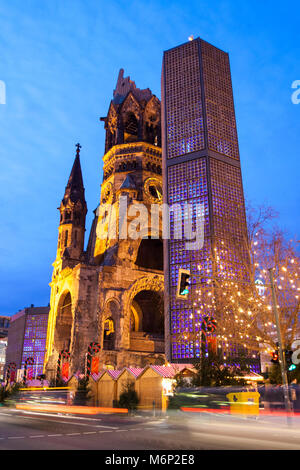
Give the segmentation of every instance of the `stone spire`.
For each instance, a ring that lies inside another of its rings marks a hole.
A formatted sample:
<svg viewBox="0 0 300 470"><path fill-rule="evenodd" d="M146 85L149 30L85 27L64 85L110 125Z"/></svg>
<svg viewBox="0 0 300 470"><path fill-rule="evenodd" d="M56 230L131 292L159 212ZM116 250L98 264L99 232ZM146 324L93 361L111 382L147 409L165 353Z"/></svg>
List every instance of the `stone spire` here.
<svg viewBox="0 0 300 470"><path fill-rule="evenodd" d="M85 192L84 188L81 168L80 159L80 150L81 146L78 142L76 145L76 155L71 172L65 192L64 201L69 199L74 203L79 200L85 203Z"/></svg>
<svg viewBox="0 0 300 470"><path fill-rule="evenodd" d="M68 182L65 191L64 197L59 208L60 214L59 236L57 258L63 257L75 259L79 259L83 252L84 247L85 220L87 211L87 207L85 199L85 193L80 162L80 150L81 146L78 142L76 145L76 155Z"/></svg>

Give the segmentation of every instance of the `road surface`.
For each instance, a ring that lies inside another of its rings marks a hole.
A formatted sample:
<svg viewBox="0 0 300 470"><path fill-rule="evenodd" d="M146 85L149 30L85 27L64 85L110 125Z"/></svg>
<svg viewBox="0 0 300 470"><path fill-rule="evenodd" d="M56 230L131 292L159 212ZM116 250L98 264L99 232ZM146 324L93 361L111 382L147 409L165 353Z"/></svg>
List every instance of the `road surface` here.
<svg viewBox="0 0 300 470"><path fill-rule="evenodd" d="M168 417L152 417L109 415L85 416L17 410L13 408L0 407L0 450L132 450L283 450L300 450L300 418L295 418L289 427L284 418L261 418L257 419L228 416L216 416L212 414L202 414L198 416L176 412Z"/></svg>

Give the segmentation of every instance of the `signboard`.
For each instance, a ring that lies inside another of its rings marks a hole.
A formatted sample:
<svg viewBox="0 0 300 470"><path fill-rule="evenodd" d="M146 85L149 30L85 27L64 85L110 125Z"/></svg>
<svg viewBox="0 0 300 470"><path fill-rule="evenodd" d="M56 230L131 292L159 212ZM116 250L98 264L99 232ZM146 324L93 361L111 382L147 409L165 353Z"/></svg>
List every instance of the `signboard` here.
<svg viewBox="0 0 300 470"><path fill-rule="evenodd" d="M263 281L259 279L258 278L255 282L258 293L261 296L263 296L265 292L265 287Z"/></svg>
<svg viewBox="0 0 300 470"><path fill-rule="evenodd" d="M61 374L63 378L68 379L69 377L69 362L65 362L64 364L63 362L62 368L62 372Z"/></svg>
<svg viewBox="0 0 300 470"><path fill-rule="evenodd" d="M93 374L98 374L99 370L99 357L92 357L91 372Z"/></svg>

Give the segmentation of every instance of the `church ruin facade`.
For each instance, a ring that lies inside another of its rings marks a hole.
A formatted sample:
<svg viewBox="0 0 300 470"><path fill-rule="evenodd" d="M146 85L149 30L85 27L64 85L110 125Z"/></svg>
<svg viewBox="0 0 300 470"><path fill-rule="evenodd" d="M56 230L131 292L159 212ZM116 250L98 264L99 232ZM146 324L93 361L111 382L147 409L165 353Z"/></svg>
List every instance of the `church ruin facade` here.
<svg viewBox="0 0 300 470"><path fill-rule="evenodd" d="M57 251L53 269L45 365L45 373L49 379L57 377L57 371L65 370L69 376L77 372L86 373L88 353L91 343L99 346L94 355L94 370L103 368L144 367L149 364L164 364L164 306L163 248L161 228L161 219L155 231L149 222L148 230L136 237L130 237L130 228L136 226L136 215L128 211L122 222L115 225L116 236L112 237L109 213L120 215L120 201L126 201L128 207L142 205L148 209L154 204L159 206L162 202L161 115L159 99L148 89L140 90L129 77L124 77L121 68L107 116L101 119L104 123L106 135L103 162L103 179L99 206L94 212L94 218L87 243L85 239L87 206L80 162L80 144L76 145L76 156L60 207L60 218Z"/></svg>

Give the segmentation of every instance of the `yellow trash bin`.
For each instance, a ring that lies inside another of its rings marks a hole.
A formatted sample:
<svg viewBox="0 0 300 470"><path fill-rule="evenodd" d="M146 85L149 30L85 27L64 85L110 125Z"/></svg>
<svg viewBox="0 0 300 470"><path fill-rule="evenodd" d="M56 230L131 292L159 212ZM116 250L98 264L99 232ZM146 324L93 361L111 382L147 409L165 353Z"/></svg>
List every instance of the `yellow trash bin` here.
<svg viewBox="0 0 300 470"><path fill-rule="evenodd" d="M226 396L230 403L230 410L232 414L253 415L259 415L259 400L260 394L257 392L239 392L237 393L230 393Z"/></svg>

